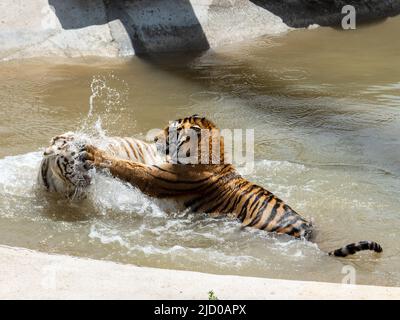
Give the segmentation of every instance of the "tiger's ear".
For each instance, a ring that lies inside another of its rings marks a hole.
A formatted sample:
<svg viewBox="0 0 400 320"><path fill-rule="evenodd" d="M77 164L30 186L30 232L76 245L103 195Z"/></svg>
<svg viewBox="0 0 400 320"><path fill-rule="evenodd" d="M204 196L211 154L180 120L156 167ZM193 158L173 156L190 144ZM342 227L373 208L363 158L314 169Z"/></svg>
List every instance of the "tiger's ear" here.
<svg viewBox="0 0 400 320"><path fill-rule="evenodd" d="M52 137L50 141L50 145L54 145L55 143L59 138L59 136L54 136L56 137Z"/></svg>
<svg viewBox="0 0 400 320"><path fill-rule="evenodd" d="M49 156L55 154L55 150L54 150L53 146L52 146L45 148L43 152L44 157L45 156Z"/></svg>

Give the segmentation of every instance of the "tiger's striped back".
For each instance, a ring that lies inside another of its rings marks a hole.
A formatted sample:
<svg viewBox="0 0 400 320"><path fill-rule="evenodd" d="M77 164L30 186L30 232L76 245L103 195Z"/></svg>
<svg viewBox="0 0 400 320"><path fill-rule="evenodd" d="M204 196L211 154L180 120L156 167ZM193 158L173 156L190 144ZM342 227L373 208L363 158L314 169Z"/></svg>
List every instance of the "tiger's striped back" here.
<svg viewBox="0 0 400 320"><path fill-rule="evenodd" d="M313 224L299 214L272 193L265 189L248 181L235 172L232 166L228 166L222 170L218 176L213 176L213 187L205 187L209 184L206 182L202 187L200 182L197 187L192 185L192 190L199 192L184 203L192 211L208 213L214 215L233 215L241 222L243 227L250 227L280 234L286 234L298 238L303 238L311 241L313 234ZM380 254L383 250L380 244L373 241L357 241L359 242L349 244L328 253L329 255L339 257L346 257L360 251L369 250Z"/></svg>
<svg viewBox="0 0 400 320"><path fill-rule="evenodd" d="M312 235L312 223L303 217L286 204L280 199L264 188L252 183L243 177L236 171L232 165L221 165L219 166L202 166L203 170L202 179L193 179L179 180L173 179L173 173L164 170L159 177L162 181L161 189L169 191L158 195L160 196L171 197L184 199L184 205L193 212L204 212L215 216L222 215L232 215L240 221L243 227L250 227L271 232L286 234L298 238L303 238L310 239Z"/></svg>
<svg viewBox="0 0 400 320"><path fill-rule="evenodd" d="M118 158L137 162L150 165L160 163L164 161L158 152L155 143L147 143L141 140L129 137L112 137L98 142L100 149L102 149L111 155ZM104 146L103 148L100 146Z"/></svg>

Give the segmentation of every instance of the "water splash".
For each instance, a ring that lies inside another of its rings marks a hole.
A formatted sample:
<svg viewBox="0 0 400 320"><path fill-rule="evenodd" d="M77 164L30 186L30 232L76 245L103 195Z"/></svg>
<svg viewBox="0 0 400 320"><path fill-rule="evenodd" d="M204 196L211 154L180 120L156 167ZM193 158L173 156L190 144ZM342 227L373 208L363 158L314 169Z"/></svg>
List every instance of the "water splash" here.
<svg viewBox="0 0 400 320"><path fill-rule="evenodd" d="M106 75L94 75L90 84L91 94L89 98L89 109L87 115L79 126L77 131L101 138L104 138L109 130L108 128L114 124L117 124L126 109L129 96L129 86L124 80L119 78L114 73L110 73ZM131 125L135 126L135 120Z"/></svg>

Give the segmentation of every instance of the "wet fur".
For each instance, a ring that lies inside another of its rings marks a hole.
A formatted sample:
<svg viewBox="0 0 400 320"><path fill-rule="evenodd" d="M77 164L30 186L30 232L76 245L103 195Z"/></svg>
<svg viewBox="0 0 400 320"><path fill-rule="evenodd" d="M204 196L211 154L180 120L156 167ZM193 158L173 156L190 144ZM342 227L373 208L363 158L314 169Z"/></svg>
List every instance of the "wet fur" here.
<svg viewBox="0 0 400 320"><path fill-rule="evenodd" d="M56 193L68 198L78 200L84 198L91 182L91 176L89 169L79 157L79 153L82 148L89 140L70 132L52 138L49 146L45 149L38 173L38 184L48 191ZM103 150L106 154L123 159L128 159L142 163L153 164L162 161L154 144L149 144L138 139L130 138L114 137L110 138L93 140L103 146Z"/></svg>

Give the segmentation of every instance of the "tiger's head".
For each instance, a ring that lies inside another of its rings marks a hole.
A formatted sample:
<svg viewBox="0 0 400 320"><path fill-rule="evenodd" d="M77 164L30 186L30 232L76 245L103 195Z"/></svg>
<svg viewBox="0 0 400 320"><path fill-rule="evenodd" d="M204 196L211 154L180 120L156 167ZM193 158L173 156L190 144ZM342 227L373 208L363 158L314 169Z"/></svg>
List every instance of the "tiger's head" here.
<svg viewBox="0 0 400 320"><path fill-rule="evenodd" d="M85 197L85 188L89 186L91 182L91 179L87 168L84 167L84 163L78 159L79 151L83 145L83 141L79 141L75 133L69 132L51 139L50 146L45 149L40 167L38 178L39 184L45 187L49 191L64 194L67 198L78 199Z"/></svg>
<svg viewBox="0 0 400 320"><path fill-rule="evenodd" d="M204 117L197 115L196 115L172 121L154 138L158 151L166 156L168 162L179 164L224 164L224 145L223 138L220 134L220 131L212 121Z"/></svg>

